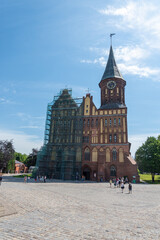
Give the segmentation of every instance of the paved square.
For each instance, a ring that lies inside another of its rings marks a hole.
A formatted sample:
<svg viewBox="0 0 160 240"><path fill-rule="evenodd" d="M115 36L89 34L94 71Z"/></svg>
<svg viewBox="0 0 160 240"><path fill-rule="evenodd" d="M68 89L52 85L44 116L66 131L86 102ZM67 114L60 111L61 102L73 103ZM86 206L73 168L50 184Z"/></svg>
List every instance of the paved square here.
<svg viewBox="0 0 160 240"><path fill-rule="evenodd" d="M133 185L133 193L128 195L128 185L126 185L123 195L119 188L110 188L108 183L87 183L65 182L57 182L35 183L31 180L30 182L25 184L22 179L17 179L10 177L6 177L0 188L0 201L1 199L0 213L4 213L6 207L8 210L8 215L0 218L0 239L4 240L17 239L21 239L30 240L34 239L53 240L88 240L92 239L111 240L128 240L126 239L137 240L160 239L160 185L155 185L139 184Z"/></svg>

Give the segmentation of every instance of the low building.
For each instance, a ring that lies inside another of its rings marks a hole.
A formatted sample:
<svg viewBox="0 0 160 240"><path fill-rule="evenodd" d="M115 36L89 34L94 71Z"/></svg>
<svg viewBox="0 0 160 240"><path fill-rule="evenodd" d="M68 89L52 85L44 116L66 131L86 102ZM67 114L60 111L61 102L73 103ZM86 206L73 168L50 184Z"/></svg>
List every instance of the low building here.
<svg viewBox="0 0 160 240"><path fill-rule="evenodd" d="M27 173L28 172L28 168L25 166L25 164L19 161L15 160L15 173Z"/></svg>

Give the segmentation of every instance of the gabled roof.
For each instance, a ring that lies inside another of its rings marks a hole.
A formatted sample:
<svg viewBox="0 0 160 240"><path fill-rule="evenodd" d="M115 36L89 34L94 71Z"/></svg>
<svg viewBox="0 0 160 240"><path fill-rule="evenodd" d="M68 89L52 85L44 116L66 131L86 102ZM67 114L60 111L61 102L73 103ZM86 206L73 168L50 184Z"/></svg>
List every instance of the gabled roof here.
<svg viewBox="0 0 160 240"><path fill-rule="evenodd" d="M15 160L15 164L18 164L23 165L25 164L19 161Z"/></svg>
<svg viewBox="0 0 160 240"><path fill-rule="evenodd" d="M113 51L112 47L111 45L110 50L108 61L103 75L101 80L102 80L115 77L115 78L119 78L123 79L123 78L119 70L118 69L117 64L116 64Z"/></svg>
<svg viewBox="0 0 160 240"><path fill-rule="evenodd" d="M53 106L53 108L72 108L70 107L76 108L78 107L76 103L70 94L68 90L69 89L63 89L62 93L61 94L55 102Z"/></svg>

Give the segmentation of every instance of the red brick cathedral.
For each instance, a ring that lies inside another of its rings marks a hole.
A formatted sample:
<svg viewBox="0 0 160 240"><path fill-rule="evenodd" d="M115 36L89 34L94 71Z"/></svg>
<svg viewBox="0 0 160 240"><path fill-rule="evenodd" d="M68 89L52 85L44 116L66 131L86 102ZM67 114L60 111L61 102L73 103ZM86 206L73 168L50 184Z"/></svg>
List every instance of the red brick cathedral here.
<svg viewBox="0 0 160 240"><path fill-rule="evenodd" d="M122 177L127 176L131 181L134 177L138 180L139 178L137 170L137 165L135 161L131 156L130 149L131 145L128 141L127 120L127 108L125 102L125 88L126 82L123 78L116 64L113 52L112 46L111 45L108 61L103 75L101 80L99 84L101 91L101 105L99 109L97 109L93 102L93 98L88 93L84 99L84 122L83 137L85 140L83 144L82 171L86 178L100 181L100 179L107 180L114 177Z"/></svg>
<svg viewBox="0 0 160 240"><path fill-rule="evenodd" d="M86 180L98 181L102 180L105 181L117 177L127 177L131 181L134 177L138 182L139 178L137 168L137 164L131 156L130 151L131 144L128 142L127 119L127 108L125 102L125 87L126 83L117 67L114 56L112 47L111 45L108 61L103 75L99 85L101 92L101 105L99 109L97 109L93 101L93 97L89 94L84 97L78 105L79 99L73 99L70 90L64 89L59 96L55 97L53 102L48 104L46 125L44 145L38 155L37 165L39 169L39 174L44 174L50 177L67 180L72 179L79 179L84 176Z"/></svg>

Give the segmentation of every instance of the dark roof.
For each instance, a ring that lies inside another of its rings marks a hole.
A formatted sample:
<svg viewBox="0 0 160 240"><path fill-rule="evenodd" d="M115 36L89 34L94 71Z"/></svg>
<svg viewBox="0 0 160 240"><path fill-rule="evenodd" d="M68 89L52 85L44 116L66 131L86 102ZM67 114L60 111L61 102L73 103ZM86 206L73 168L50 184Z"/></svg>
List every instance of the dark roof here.
<svg viewBox="0 0 160 240"><path fill-rule="evenodd" d="M104 105L103 105L99 108L100 110L103 109L114 109L123 108L127 107L123 104L119 103L108 103Z"/></svg>
<svg viewBox="0 0 160 240"><path fill-rule="evenodd" d="M123 78L119 70L118 69L117 64L116 64L113 51L112 47L111 45L110 50L108 61L103 75L101 80L108 79L106 78L111 78L116 77L114 78L119 78L123 79Z"/></svg>

